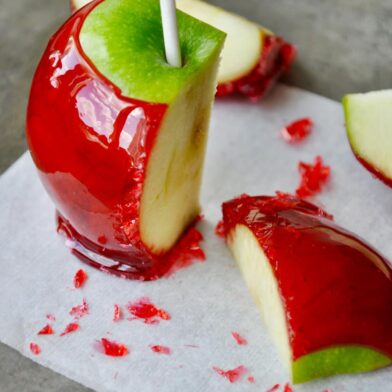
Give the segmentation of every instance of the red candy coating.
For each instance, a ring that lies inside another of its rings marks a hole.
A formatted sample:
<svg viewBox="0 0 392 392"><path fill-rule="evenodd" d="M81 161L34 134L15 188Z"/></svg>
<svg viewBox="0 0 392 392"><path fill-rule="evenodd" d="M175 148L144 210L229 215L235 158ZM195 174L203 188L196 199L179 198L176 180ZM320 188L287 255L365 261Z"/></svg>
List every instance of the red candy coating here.
<svg viewBox="0 0 392 392"><path fill-rule="evenodd" d="M64 331L60 336L63 336L74 332L78 330L80 327L78 323L77 323L74 322L67 325Z"/></svg>
<svg viewBox="0 0 392 392"><path fill-rule="evenodd" d="M157 307L153 304L151 302L148 298L144 297L136 301L129 303L127 306L128 311L135 317L131 319L143 319L146 324L158 324L160 319L163 320L170 320L171 318L170 314L164 310Z"/></svg>
<svg viewBox="0 0 392 392"><path fill-rule="evenodd" d="M111 341L105 338L101 339L102 346L104 350L105 355L115 357L121 357L125 356L129 354L129 352L128 348L124 344L118 343L114 341Z"/></svg>
<svg viewBox="0 0 392 392"><path fill-rule="evenodd" d="M289 142L297 142L301 141L307 137L312 131L313 123L310 118L302 118L291 123L285 126L281 131L281 133L284 139Z"/></svg>
<svg viewBox="0 0 392 392"><path fill-rule="evenodd" d="M39 355L41 353L41 349L39 345L33 342L31 342L29 346L31 352L35 355Z"/></svg>
<svg viewBox="0 0 392 392"><path fill-rule="evenodd" d="M273 35L269 35L261 32L263 36L261 55L259 61L253 69L246 75L234 81L218 85L217 96L221 97L237 93L245 96L254 101L261 99L273 86L277 80L283 73L287 72L294 60L296 53L296 48L292 45L286 42L281 38Z"/></svg>
<svg viewBox="0 0 392 392"><path fill-rule="evenodd" d="M236 368L231 370L226 371L222 369L217 367L213 367L213 370L220 375L230 381L230 383L234 383L242 378L243 376L247 371L247 369L242 365L241 365Z"/></svg>
<svg viewBox="0 0 392 392"><path fill-rule="evenodd" d="M162 120L168 108L167 104L149 103L122 96L120 89L100 74L84 53L79 42L79 34L85 18L100 1L95 1L73 14L51 39L36 71L32 84L27 116L27 138L31 153L45 188L55 203L58 210L58 231L67 236L73 253L87 263L104 271L130 279L151 280L161 277L176 264L179 255L188 260L193 257L204 257L200 248L194 249L195 234L189 230L175 248L164 255L152 253L144 244L140 235L139 226L141 197L147 164Z"/></svg>
<svg viewBox="0 0 392 392"><path fill-rule="evenodd" d="M86 272L82 269L81 269L77 271L74 277L74 287L77 288L81 288L85 283L88 278L88 276Z"/></svg>
<svg viewBox="0 0 392 392"><path fill-rule="evenodd" d="M296 193L298 197L303 198L313 195L321 191L322 186L326 183L329 178L330 174L330 167L324 166L322 158L319 156L317 156L313 165L301 162L299 163L298 167L301 177L300 185L297 187Z"/></svg>
<svg viewBox="0 0 392 392"><path fill-rule="evenodd" d="M160 345L152 345L150 347L152 351L159 354L163 354L167 355L171 354L171 349L168 347Z"/></svg>
<svg viewBox="0 0 392 392"><path fill-rule="evenodd" d="M223 238L225 237L224 224L222 220L221 221L220 220L216 226L215 230L215 234L219 237Z"/></svg>
<svg viewBox="0 0 392 392"><path fill-rule="evenodd" d="M44 326L38 333L38 335L50 335L54 334L54 331L51 325L47 324L49 325Z"/></svg>
<svg viewBox="0 0 392 392"><path fill-rule="evenodd" d="M232 332L232 335L235 340L236 341L238 345L246 345L248 344L247 340L243 337L237 332Z"/></svg>
<svg viewBox="0 0 392 392"><path fill-rule="evenodd" d="M380 180L385 184L390 187L392 187L392 179L385 176L384 174L377 170L370 164L353 151L354 155L359 162L376 178Z"/></svg>
<svg viewBox="0 0 392 392"><path fill-rule="evenodd" d="M380 352L392 358L392 269L384 258L374 249L356 236L333 223L327 214L311 203L288 196L275 197L260 196L237 199L224 203L223 212L226 231L230 242L231 231L238 224L245 225L253 232L270 263L276 277L284 305L293 355L293 360L322 349L340 345L362 345Z"/></svg>

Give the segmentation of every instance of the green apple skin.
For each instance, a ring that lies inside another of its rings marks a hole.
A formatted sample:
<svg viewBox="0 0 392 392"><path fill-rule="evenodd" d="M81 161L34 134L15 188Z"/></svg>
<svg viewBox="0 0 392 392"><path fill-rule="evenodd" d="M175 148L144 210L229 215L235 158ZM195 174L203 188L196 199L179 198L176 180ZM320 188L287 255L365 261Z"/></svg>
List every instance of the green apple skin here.
<svg viewBox="0 0 392 392"><path fill-rule="evenodd" d="M392 90L383 90L360 94L352 94L346 95L343 99L343 105L345 117L347 135L352 149L357 158L372 174L380 179L389 186L392 186Z"/></svg>
<svg viewBox="0 0 392 392"><path fill-rule="evenodd" d="M317 378L327 377L336 375L367 372L376 370L383 367L389 366L392 362L390 358L370 348L358 346L341 346L322 350L303 356L292 363L292 377L294 385L307 382Z"/></svg>
<svg viewBox="0 0 392 392"><path fill-rule="evenodd" d="M123 95L148 102L171 103L186 86L194 81L200 71L216 59L222 48L226 34L178 10L177 17L183 66L179 68L171 66L166 62L159 0L105 0L96 6L86 19L80 32L80 42L83 50L100 73L121 89Z"/></svg>

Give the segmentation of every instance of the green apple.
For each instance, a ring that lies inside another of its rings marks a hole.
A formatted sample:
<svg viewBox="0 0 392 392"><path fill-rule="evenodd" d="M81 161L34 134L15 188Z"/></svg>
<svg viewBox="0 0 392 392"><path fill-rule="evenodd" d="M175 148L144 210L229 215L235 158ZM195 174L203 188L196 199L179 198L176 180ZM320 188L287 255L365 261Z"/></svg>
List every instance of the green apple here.
<svg viewBox="0 0 392 392"><path fill-rule="evenodd" d="M392 186L392 90L384 90L358 94L352 94L346 95L343 99L343 103L345 115L347 135L353 151L356 156L364 166L388 185Z"/></svg>
<svg viewBox="0 0 392 392"><path fill-rule="evenodd" d="M177 11L179 33L183 67L172 67L166 62L159 0L106 0L87 5L68 20L53 37L38 67L33 81L29 103L27 135L32 155L40 170L41 176L61 215L73 227L68 232L76 232L86 250L85 257L103 247L106 258L123 264L121 272L133 269L143 271L143 278L150 279L164 272L158 269L160 256L171 249L200 212L199 197L210 115L217 84L216 80L220 57L225 38L224 33L184 13Z"/></svg>

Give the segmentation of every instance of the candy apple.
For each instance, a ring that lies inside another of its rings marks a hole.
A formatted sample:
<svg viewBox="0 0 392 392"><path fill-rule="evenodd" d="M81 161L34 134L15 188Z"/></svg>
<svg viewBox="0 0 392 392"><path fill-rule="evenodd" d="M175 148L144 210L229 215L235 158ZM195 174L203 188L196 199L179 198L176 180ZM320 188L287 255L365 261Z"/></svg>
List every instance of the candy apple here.
<svg viewBox="0 0 392 392"><path fill-rule="evenodd" d="M245 196L223 203L223 222L226 239L247 284L262 314L266 325L286 366L291 374L294 383L301 383L315 378L339 374L370 371L392 363L392 270L384 258L356 236L333 223L330 216L314 205L288 195L279 195L275 197L255 197Z"/></svg>
<svg viewBox="0 0 392 392"><path fill-rule="evenodd" d="M392 151L392 90L384 90L360 94L351 94L344 97L343 103L345 114L347 134L352 150L359 161L371 172L377 177L384 181L387 185L392 186L392 161L391 157Z"/></svg>
<svg viewBox="0 0 392 392"><path fill-rule="evenodd" d="M296 51L293 46L263 27L237 15L199 0L176 0L177 8L227 33L227 37L222 56L222 61L218 76L218 96L223 96L235 93L241 94L255 100L264 96L282 74L288 70L294 59ZM71 0L71 8L75 10L85 5L90 0Z"/></svg>
<svg viewBox="0 0 392 392"><path fill-rule="evenodd" d="M39 170L43 182L59 211L60 228L73 240L75 253L95 265L131 278L152 279L163 274L169 266L165 257L199 213L199 193L211 106L216 88L216 77L220 54L225 38L224 33L179 11L178 20L184 66L179 69L166 64L159 4L157 0L107 0L93 2L74 14L51 39L38 67L32 85L27 118L27 136L32 156Z"/></svg>

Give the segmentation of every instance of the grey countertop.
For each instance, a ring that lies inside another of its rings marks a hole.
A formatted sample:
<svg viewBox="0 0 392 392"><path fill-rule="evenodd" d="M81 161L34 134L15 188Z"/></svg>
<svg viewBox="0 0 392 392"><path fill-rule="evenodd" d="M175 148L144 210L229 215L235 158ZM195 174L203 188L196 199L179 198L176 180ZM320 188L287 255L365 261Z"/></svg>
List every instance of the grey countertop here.
<svg viewBox="0 0 392 392"><path fill-rule="evenodd" d="M392 88L392 0L386 0L227 0L210 0L214 3L237 12L264 25L297 45L300 53L290 75L286 77L285 82L337 100L345 93L387 88ZM0 121L3 125L0 135L0 174L26 150L24 134L25 109L28 96L29 86L35 67L50 36L65 19L69 13L68 0L0 0ZM0 392L16 392L87 391L87 389L23 357L12 349L0 344Z"/></svg>

